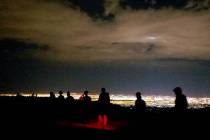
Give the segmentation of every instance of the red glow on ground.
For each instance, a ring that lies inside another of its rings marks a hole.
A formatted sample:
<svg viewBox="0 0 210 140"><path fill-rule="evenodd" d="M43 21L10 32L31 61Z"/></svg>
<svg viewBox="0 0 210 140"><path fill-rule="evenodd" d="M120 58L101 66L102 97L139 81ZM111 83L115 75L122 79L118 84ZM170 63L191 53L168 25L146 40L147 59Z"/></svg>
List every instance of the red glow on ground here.
<svg viewBox="0 0 210 140"><path fill-rule="evenodd" d="M116 129L116 126L107 125L105 126L100 126L102 125L97 122L91 121L92 122L82 123L70 122L66 122L66 121L64 122L60 122L58 125L61 127L80 128L96 129L105 130L112 130Z"/></svg>
<svg viewBox="0 0 210 140"><path fill-rule="evenodd" d="M72 126L76 127L87 128L97 129L110 130L114 130L115 128L108 125L106 126L102 126L95 122L90 122L85 124L77 123L72 123Z"/></svg>
<svg viewBox="0 0 210 140"><path fill-rule="evenodd" d="M110 121L110 119L108 123L108 119L107 115L99 115L98 118L98 120L80 123L78 122L76 122L64 121L57 124L61 127L79 128L81 128L95 129L104 130L110 130L108 131L112 130L119 129L122 127L127 125L127 122L123 121Z"/></svg>

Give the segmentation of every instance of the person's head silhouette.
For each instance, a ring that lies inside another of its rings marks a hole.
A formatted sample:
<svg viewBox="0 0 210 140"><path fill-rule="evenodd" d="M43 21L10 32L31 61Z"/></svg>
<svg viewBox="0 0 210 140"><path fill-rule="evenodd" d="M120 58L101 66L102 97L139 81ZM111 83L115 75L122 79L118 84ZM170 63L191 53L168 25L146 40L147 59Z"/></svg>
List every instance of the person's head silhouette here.
<svg viewBox="0 0 210 140"><path fill-rule="evenodd" d="M86 91L88 90L84 91L84 95L87 96L88 96L88 91Z"/></svg>
<svg viewBox="0 0 210 140"><path fill-rule="evenodd" d="M60 97L61 95L62 97L63 92L61 89L59 92Z"/></svg>
<svg viewBox="0 0 210 140"><path fill-rule="evenodd" d="M176 96L178 96L182 94L182 90L181 87L177 87L173 89L174 92Z"/></svg>
<svg viewBox="0 0 210 140"><path fill-rule="evenodd" d="M137 100L141 100L141 92L137 92L136 94Z"/></svg>
<svg viewBox="0 0 210 140"><path fill-rule="evenodd" d="M105 88L101 88L101 92L103 93L107 91L106 90Z"/></svg>

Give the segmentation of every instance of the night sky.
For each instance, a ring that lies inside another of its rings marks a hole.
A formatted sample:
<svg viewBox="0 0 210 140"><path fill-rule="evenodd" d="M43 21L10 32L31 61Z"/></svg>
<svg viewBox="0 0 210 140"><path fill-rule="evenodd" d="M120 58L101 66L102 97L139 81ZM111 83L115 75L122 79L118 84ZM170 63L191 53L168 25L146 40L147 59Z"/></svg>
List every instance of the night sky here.
<svg viewBox="0 0 210 140"><path fill-rule="evenodd" d="M23 91L32 91L69 90L75 92L79 92L87 89L91 92L99 92L101 87L106 87L111 93L118 94L135 94L136 91L141 91L146 95L173 95L172 91L174 87L179 86L183 87L185 94L192 96L210 96L210 0L0 0L0 92Z"/></svg>

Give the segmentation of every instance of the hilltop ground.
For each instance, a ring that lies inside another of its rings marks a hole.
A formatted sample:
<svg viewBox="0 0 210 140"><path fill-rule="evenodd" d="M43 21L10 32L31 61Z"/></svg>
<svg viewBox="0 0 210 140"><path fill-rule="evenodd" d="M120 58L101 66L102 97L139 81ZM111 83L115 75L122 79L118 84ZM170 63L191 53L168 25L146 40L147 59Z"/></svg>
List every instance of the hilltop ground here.
<svg viewBox="0 0 210 140"><path fill-rule="evenodd" d="M137 112L132 108L119 106L114 104L110 105L108 111L106 112L107 120L107 124L103 126L103 121L100 116L100 108L97 102L93 102L89 105L85 105L78 101L73 104L70 104L66 102L62 102L52 101L47 98L30 98L32 97L18 99L15 97L0 97L1 116L0 120L0 124L2 134L5 132L17 133L17 137L23 138L26 133L38 138L42 136L43 134L48 137L71 137L91 139L118 139L134 137L140 137L144 136L149 137L166 137L166 133L172 136L170 137L179 136L182 134L188 135L187 131L191 135L196 135L203 136L207 135L208 127L210 123L210 108L207 107L202 109L190 109L183 113L178 113L172 108L150 108L149 106L145 112Z"/></svg>

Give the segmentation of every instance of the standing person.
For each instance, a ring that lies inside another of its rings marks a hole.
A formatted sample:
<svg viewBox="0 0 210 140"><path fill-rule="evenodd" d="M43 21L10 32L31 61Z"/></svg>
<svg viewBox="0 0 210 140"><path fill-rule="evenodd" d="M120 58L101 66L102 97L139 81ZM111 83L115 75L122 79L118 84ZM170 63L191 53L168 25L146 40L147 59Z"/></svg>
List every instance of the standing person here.
<svg viewBox="0 0 210 140"><path fill-rule="evenodd" d="M136 98L137 98L135 102L135 107L136 111L140 112L138 111L143 112L146 110L146 102L142 99L141 92L137 92L136 94Z"/></svg>
<svg viewBox="0 0 210 140"><path fill-rule="evenodd" d="M105 88L101 88L101 94L99 96L99 100L98 100L101 104L106 105L106 104L110 104L110 97L108 91L107 93Z"/></svg>
<svg viewBox="0 0 210 140"><path fill-rule="evenodd" d="M61 89L59 92L58 100L60 103L64 101L63 91Z"/></svg>
<svg viewBox="0 0 210 140"><path fill-rule="evenodd" d="M74 98L71 96L70 91L67 91L67 96L66 101L70 103L73 103L74 102Z"/></svg>
<svg viewBox="0 0 210 140"><path fill-rule="evenodd" d="M175 102L175 107L176 111L180 111L178 112L182 111L185 111L186 110L188 106L188 102L186 96L183 94L182 89L183 88L177 87L173 89L173 93L174 92L176 97Z"/></svg>
<svg viewBox="0 0 210 140"><path fill-rule="evenodd" d="M54 99L53 100L56 98L54 92L50 91L50 99Z"/></svg>
<svg viewBox="0 0 210 140"><path fill-rule="evenodd" d="M91 97L87 94L90 93L86 90L85 92L84 90L84 94L83 99L84 103L85 103L89 104L91 101Z"/></svg>
<svg viewBox="0 0 210 140"><path fill-rule="evenodd" d="M107 113L109 108L110 102L110 97L108 91L107 93L105 88L101 88L101 93L100 93L98 101L100 106L100 113L98 117L98 122L101 127L104 128L106 127L108 120Z"/></svg>
<svg viewBox="0 0 210 140"><path fill-rule="evenodd" d="M92 110L91 97L87 94L89 93L86 89L86 92L85 90L83 94L80 98L81 104L80 103L81 107L81 111L83 112L83 116L84 115L86 120L89 120L91 117L91 108Z"/></svg>

